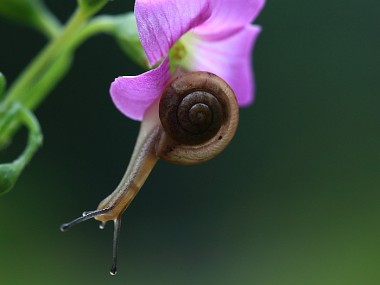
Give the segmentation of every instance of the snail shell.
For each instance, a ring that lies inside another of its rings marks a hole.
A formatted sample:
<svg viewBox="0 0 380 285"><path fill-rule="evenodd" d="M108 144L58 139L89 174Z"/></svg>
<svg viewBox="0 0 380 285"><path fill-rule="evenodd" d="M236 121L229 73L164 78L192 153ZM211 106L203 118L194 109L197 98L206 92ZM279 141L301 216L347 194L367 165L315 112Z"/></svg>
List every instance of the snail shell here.
<svg viewBox="0 0 380 285"><path fill-rule="evenodd" d="M228 84L222 79L214 74L207 72L192 72L181 74L173 79L168 85L164 91L159 104L159 116L164 132L156 148L157 155L161 158L174 163L183 164L193 164L202 162L213 158L225 148L235 134L238 123L239 109L234 92Z"/></svg>

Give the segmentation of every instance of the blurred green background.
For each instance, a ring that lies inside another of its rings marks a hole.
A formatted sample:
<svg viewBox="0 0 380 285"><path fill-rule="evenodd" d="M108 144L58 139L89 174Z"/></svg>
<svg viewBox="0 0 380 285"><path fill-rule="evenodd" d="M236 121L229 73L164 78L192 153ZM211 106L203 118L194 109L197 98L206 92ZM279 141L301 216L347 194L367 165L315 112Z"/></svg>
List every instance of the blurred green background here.
<svg viewBox="0 0 380 285"><path fill-rule="evenodd" d="M109 84L117 75L138 74L142 71L125 56L110 37L99 35L84 44L77 52L73 69L37 111L44 133L44 144L11 193L0 199L0 284L164 284L355 285L380 284L380 156L379 152L380 130L380 34L379 1L322 0L318 1L269 1L257 21L264 28L254 52L257 89L257 99L252 107L241 110L241 119L237 135L225 152L210 162L195 166L179 166L160 161L141 191L123 217L118 275L112 278L108 273L111 261L112 225L100 232L97 221L90 221L64 233L59 232L59 225L76 217L83 211L95 209L100 201L114 189L125 170L137 135L139 124L124 117L114 108L108 93ZM0 69L11 83L22 69L45 44L44 38L35 31L0 18ZM46 3L64 22L75 8L75 1L50 1ZM11 148L1 154L1 160L10 160L24 147L25 133L19 132ZM109 3L102 13L121 13L133 9L133 1L118 0Z"/></svg>

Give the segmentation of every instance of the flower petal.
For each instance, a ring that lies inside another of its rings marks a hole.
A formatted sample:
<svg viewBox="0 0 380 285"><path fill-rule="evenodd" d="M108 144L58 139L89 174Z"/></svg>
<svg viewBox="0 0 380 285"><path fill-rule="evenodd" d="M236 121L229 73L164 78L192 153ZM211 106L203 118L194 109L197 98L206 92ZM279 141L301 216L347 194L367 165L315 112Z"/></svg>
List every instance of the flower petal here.
<svg viewBox="0 0 380 285"><path fill-rule="evenodd" d="M122 76L115 79L110 88L110 93L113 101L116 106L123 114L132 119L141 121L146 110L161 94L166 84L170 78L169 64L169 60L165 59L157 68L136 76Z"/></svg>
<svg viewBox="0 0 380 285"><path fill-rule="evenodd" d="M166 56L171 46L186 32L204 22L210 16L209 1L193 0L136 0L135 9L135 14L140 38L150 64L154 65L157 61Z"/></svg>
<svg viewBox="0 0 380 285"><path fill-rule="evenodd" d="M265 0L233 0L235 1L227 0L209 0L211 15L202 25L196 28L196 33L204 35L212 36L220 39L229 35L244 27L255 19L265 4Z"/></svg>
<svg viewBox="0 0 380 285"><path fill-rule="evenodd" d="M187 67L192 70L209 71L221 77L231 86L234 91L240 106L246 106L253 102L255 89L254 84L253 71L251 67L251 59L252 49L261 30L260 26L248 25L238 32L228 37L221 40L210 39L204 36L196 36L192 37L190 42L192 51L192 57L188 62L190 66Z"/></svg>

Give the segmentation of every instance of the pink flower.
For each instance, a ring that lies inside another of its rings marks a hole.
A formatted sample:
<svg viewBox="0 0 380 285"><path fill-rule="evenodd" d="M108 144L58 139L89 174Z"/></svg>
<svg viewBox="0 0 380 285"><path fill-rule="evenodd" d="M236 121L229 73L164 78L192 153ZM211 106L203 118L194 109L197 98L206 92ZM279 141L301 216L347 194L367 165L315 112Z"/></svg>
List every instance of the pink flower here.
<svg viewBox="0 0 380 285"><path fill-rule="evenodd" d="M146 110L161 94L176 67L180 66L189 71L207 71L215 74L222 78L231 86L235 93L240 106L246 106L253 102L254 94L253 72L251 66L251 59L252 49L257 37L261 31L260 27L251 24L263 7L266 0L136 0L135 9L138 30L141 41L151 67L161 62L158 67L142 74L137 76L122 76L115 79L111 86L110 91L114 103L121 112L132 119L141 120Z"/></svg>

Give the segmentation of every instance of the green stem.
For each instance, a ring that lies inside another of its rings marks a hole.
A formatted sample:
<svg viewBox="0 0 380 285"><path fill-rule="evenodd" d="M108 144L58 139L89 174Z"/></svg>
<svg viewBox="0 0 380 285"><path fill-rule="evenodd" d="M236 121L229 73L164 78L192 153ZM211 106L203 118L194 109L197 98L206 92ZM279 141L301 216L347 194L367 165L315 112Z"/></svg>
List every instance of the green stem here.
<svg viewBox="0 0 380 285"><path fill-rule="evenodd" d="M90 21L88 23L76 36L72 41L72 47L74 47L78 46L84 41L94 35L101 32L106 32L104 33L110 32L114 29L115 29L116 22L115 24L115 17L117 16L103 16L105 15L96 17Z"/></svg>
<svg viewBox="0 0 380 285"><path fill-rule="evenodd" d="M59 35L59 34L61 30L61 25L57 18L47 9L43 9L43 13L40 13L40 15L37 20L38 20L37 26L40 31L46 36L49 38L54 38Z"/></svg>
<svg viewBox="0 0 380 285"><path fill-rule="evenodd" d="M48 14L39 20L38 25L39 29L45 33L52 40L29 65L11 87L7 95L0 104L0 147L5 146L19 126L23 123L27 126L29 133L27 146L22 154L15 160L12 163L0 164L0 195L8 192L13 186L23 168L27 165L42 142L42 134L37 120L30 110L36 108L43 100L49 92L62 78L68 70L72 61L72 53L75 48L86 39L101 30L110 30L112 25L111 21L104 19L98 22L94 22L85 29L87 19L90 17L106 4L107 0L100 0L87 2L87 0L79 0L80 5L68 22L68 24L61 30L60 25L52 15ZM5 82L0 73L0 94L5 84Z"/></svg>
<svg viewBox="0 0 380 285"><path fill-rule="evenodd" d="M68 52L70 51L80 43L78 35L80 35L86 21L92 14L87 10L79 7L75 12L59 35L55 36L51 41L29 65L10 88L7 95L0 105L0 123L14 102L19 103L27 108L33 109L37 107L50 91L66 73L70 66L72 55ZM11 123L9 121L0 133L0 148L4 147L9 141L13 134L20 127L20 119L16 116Z"/></svg>
<svg viewBox="0 0 380 285"><path fill-rule="evenodd" d="M21 119L27 127L29 132L27 146L24 151L14 162L14 163L18 164L23 169L29 162L32 158L34 154L42 143L42 135L39 123L35 116L27 108L20 107L20 115Z"/></svg>
<svg viewBox="0 0 380 285"><path fill-rule="evenodd" d="M32 158L34 154L40 146L42 142L42 136L40 126L37 119L30 111L19 104L15 102L11 107L1 123L7 121L11 120L16 117L25 124L28 130L28 138L27 145L21 155L17 159L10 163L4 163L0 164L0 196L10 191L16 182L18 178L22 171ZM0 123L0 130L2 126Z"/></svg>
<svg viewBox="0 0 380 285"><path fill-rule="evenodd" d="M64 54L59 55L50 68L48 73L45 73L40 79L30 90L29 95L24 101L24 107L31 109L35 109L39 103L43 101L50 92L57 84L66 75L70 68L73 60L72 54L62 53Z"/></svg>
<svg viewBox="0 0 380 285"><path fill-rule="evenodd" d="M31 64L24 72L16 82L10 89L7 96L4 101L3 106L3 110L7 108L12 102L19 101L25 103L26 107L32 108L36 107L45 96L33 96L29 91L31 86L35 85L43 76L46 77L46 68L50 65L52 66L49 72L53 69L57 69L58 64L51 61L60 60L56 58L61 54L68 54L77 47L84 41L95 34L101 32L111 32L115 27L115 21L113 20L113 16L101 16L94 19L84 26L83 25L87 18L88 14L80 12L83 10L78 9L69 22L62 34L55 39ZM47 76L51 79L54 79L53 74L52 76ZM26 102L33 102L32 106ZM59 80L54 80L55 84ZM26 92L21 92L24 90L29 90ZM50 83L51 87L55 85Z"/></svg>
<svg viewBox="0 0 380 285"><path fill-rule="evenodd" d="M81 9L77 9L66 27L59 36L54 39L36 58L25 70L18 79L15 83L10 89L6 98L3 103L3 108L6 110L10 106L12 102L18 101L23 102L29 94L28 89L31 86L38 80L42 73L46 72L45 68L49 65L52 60L59 54L61 49L70 41L70 37L80 29L82 25L86 20L87 16Z"/></svg>
<svg viewBox="0 0 380 285"><path fill-rule="evenodd" d="M72 62L72 58L71 54L62 54L54 63L54 65L50 68L50 72L45 74L35 86L29 90L29 95L24 102L24 107L29 109L33 109L41 102L42 102L47 95L62 78L66 74L70 67ZM12 135L20 126L19 118L13 116L12 121L1 120L0 129L0 148L7 143L8 139L13 136ZM2 125L6 126L2 131Z"/></svg>

